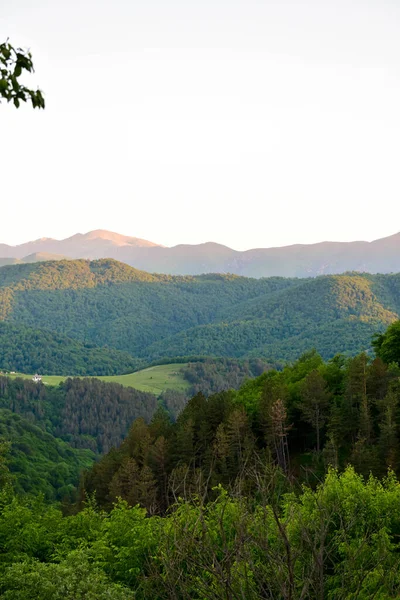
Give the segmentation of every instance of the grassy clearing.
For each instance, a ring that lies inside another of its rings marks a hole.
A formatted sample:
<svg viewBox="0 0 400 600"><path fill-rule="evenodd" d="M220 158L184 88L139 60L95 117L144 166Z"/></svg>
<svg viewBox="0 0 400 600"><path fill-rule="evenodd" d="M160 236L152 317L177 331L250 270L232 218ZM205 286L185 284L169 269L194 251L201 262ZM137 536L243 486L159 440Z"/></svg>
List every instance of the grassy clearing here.
<svg viewBox="0 0 400 600"><path fill-rule="evenodd" d="M65 380L67 377L63 376L49 376L46 375L42 376L42 382L48 385L57 385L61 382ZM7 377L14 378L32 379L32 375L30 374L15 373L13 374L7 374Z"/></svg>
<svg viewBox="0 0 400 600"><path fill-rule="evenodd" d="M180 371L184 364L167 364L147 368L127 375L105 376L98 377L98 379L108 382L118 383L126 387L132 387L142 391L153 393L158 396L164 391L169 389L173 390L184 391L188 390L189 384L183 377ZM57 385L68 377L62 376L52 376L42 375L42 382L48 385ZM19 377L31 379L33 375L21 374L17 373L9 376L14 378Z"/></svg>
<svg viewBox="0 0 400 600"><path fill-rule="evenodd" d="M185 380L180 372L184 364L167 364L147 368L127 375L111 376L100 377L101 380L111 382L119 383L125 386L130 386L142 391L150 392L157 395L168 389L183 391L189 388L189 383Z"/></svg>

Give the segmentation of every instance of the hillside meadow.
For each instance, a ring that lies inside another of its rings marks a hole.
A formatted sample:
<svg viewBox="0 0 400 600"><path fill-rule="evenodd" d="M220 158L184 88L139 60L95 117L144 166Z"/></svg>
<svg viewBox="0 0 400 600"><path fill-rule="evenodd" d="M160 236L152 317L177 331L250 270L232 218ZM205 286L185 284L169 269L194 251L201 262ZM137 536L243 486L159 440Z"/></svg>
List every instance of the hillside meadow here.
<svg viewBox="0 0 400 600"><path fill-rule="evenodd" d="M132 373L124 375L108 376L100 376L96 378L104 382L120 384L125 387L131 387L144 392L148 392L152 394L159 395L164 391L169 390L175 390L184 392L188 390L189 384L184 378L180 370L188 365L186 362L179 364L169 364L149 367L145 369ZM56 386L65 381L69 376L42 375L42 381L44 385ZM14 373L8 376L14 379L17 378L32 380L33 374Z"/></svg>

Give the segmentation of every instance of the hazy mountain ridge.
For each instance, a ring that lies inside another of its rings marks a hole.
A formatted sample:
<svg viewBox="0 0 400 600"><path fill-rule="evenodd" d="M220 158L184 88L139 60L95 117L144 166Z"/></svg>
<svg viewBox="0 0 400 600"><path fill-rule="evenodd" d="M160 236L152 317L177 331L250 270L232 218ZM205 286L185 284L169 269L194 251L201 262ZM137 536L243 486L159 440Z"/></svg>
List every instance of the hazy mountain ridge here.
<svg viewBox="0 0 400 600"><path fill-rule="evenodd" d="M62 255L43 252L36 252L21 258L0 258L0 267L13 264L19 264L41 262L59 260L66 260L70 258Z"/></svg>
<svg viewBox="0 0 400 600"><path fill-rule="evenodd" d="M99 258L112 257L107 254L107 250L117 249L121 247L133 248L136 247L147 247L158 246L149 241L133 237L125 236L104 230L96 230L83 234L79 233L62 240L58 240L51 238L42 238L15 246L0 244L0 256L6 258L12 258L23 259L27 256L40 253L57 254L70 258Z"/></svg>
<svg viewBox="0 0 400 600"><path fill-rule="evenodd" d="M244 251L237 251L217 243L211 242L194 245L182 244L168 248L143 239L126 236L103 230L97 230L84 234L77 234L63 240L44 238L16 246L0 245L0 266L11 259L15 261L29 262L48 259L69 258L84 258L89 259L112 258L148 272L182 275L216 272L229 273L252 277L284 276L289 277L313 277L323 274L336 274L352 271L376 273L388 273L400 271L400 233L370 242L359 241L349 242L323 242L315 244L297 244L283 247L257 248Z"/></svg>

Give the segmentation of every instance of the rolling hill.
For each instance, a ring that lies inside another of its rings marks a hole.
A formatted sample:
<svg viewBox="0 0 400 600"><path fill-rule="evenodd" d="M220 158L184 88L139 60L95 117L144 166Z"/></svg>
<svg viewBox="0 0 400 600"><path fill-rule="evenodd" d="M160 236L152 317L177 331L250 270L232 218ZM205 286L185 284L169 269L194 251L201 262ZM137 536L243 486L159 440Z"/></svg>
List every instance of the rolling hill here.
<svg viewBox="0 0 400 600"><path fill-rule="evenodd" d="M43 494L50 501L66 499L74 501L79 481L80 473L91 466L95 459L95 454L87 449L77 449L72 447L67 443L55 437L30 421L6 409L0 408L0 440L11 443L7 464L13 477L13 486L18 493Z"/></svg>
<svg viewBox="0 0 400 600"><path fill-rule="evenodd" d="M136 368L141 363L129 354L113 348L99 347L93 344L83 342L46 329L34 329L17 323L0 321L0 369L29 373L54 373L66 375L70 374L86 376L110 375L129 372Z"/></svg>
<svg viewBox="0 0 400 600"><path fill-rule="evenodd" d="M29 372L35 370L56 375L106 375L121 374L153 362L193 356L218 356L236 358L261 357L267 361L293 360L302 352L314 346L326 359L338 352L352 354L371 348L371 336L398 318L400 311L400 275L345 274L303 279L277 277L257 279L245 278L233 275L173 276L148 274L113 260L74 260L11 265L0 268L0 313L2 340L0 358L0 368ZM74 372L70 364L81 365L86 371ZM35 358L35 366L29 366L29 360Z"/></svg>
<svg viewBox="0 0 400 600"><path fill-rule="evenodd" d="M359 241L351 242L323 242L315 244L297 244L283 247L250 249L246 251L237 251L217 243L210 242L196 245L183 244L168 248L152 242L103 230L96 230L83 234L78 234L63 240L44 238L15 246L0 244L0 266L7 258L29 263L33 260L43 260L43 256L57 258L61 257L94 259L111 258L152 273L178 274L231 273L256 278L273 276L296 277L312 277L324 274L339 274L348 271L354 271L374 273L400 272L400 233L370 242Z"/></svg>

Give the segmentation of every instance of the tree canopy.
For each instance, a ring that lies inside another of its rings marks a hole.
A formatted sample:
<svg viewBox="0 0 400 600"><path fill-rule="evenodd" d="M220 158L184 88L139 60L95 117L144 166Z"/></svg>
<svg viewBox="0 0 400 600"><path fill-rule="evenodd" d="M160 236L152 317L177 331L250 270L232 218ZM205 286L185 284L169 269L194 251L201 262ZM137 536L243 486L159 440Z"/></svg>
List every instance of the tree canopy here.
<svg viewBox="0 0 400 600"><path fill-rule="evenodd" d="M111 349L128 353L136 365L200 356L246 359L261 359L273 363L292 360L314 346L325 360L340 352L352 356L363 350L371 352L371 337L398 319L400 314L400 275L353 274L305 279L270 278L258 280L241 277L215 276L178 277L145 273L111 259L93 260L68 260L4 266L0 268L0 321L37 331L42 336L55 335L53 350L60 346L58 337L63 336L76 342L101 347L109 354ZM17 370L21 368L13 365L22 346L15 347L10 341L7 362L0 360L0 369ZM57 374L57 359L52 361L50 356L45 365L35 367L42 372ZM113 362L125 365L129 358L125 355L114 356ZM105 374L97 368L86 372L95 375ZM72 375L84 372L63 369L63 373ZM127 372L124 365L120 372Z"/></svg>
<svg viewBox="0 0 400 600"><path fill-rule="evenodd" d="M377 355L387 364L394 363L400 364L400 320L391 324L384 333L374 336L372 344Z"/></svg>

